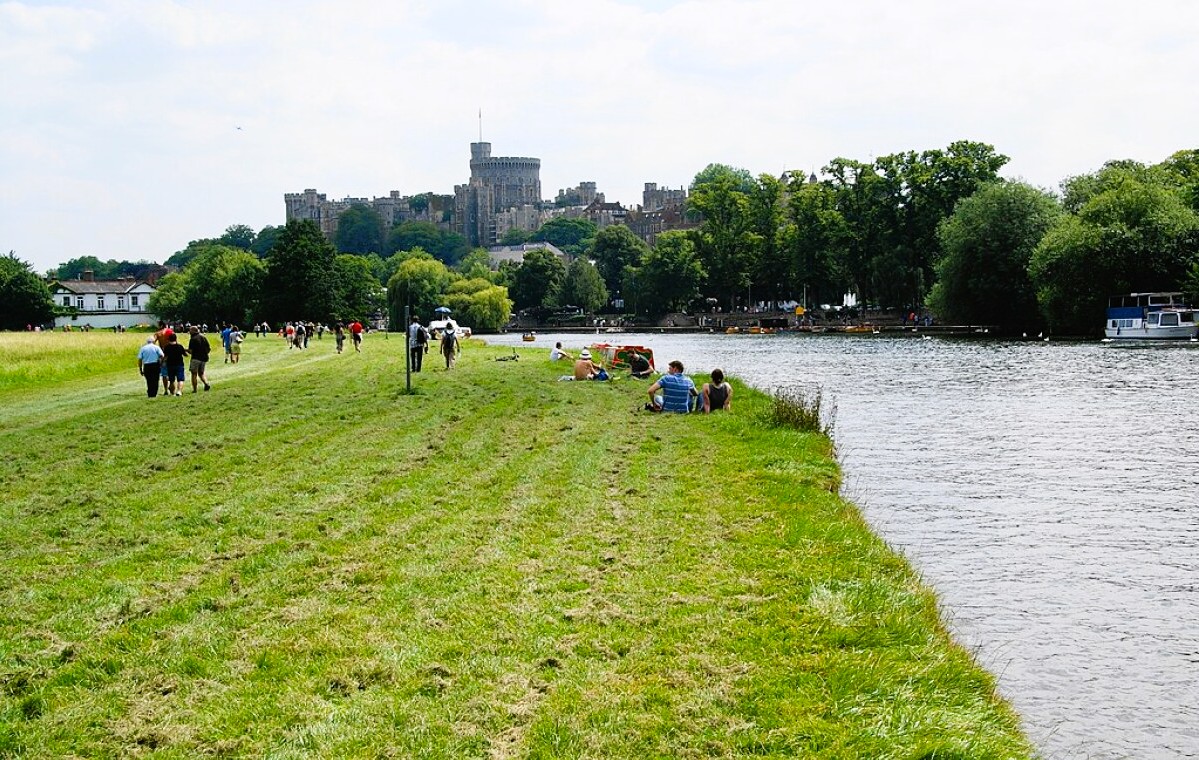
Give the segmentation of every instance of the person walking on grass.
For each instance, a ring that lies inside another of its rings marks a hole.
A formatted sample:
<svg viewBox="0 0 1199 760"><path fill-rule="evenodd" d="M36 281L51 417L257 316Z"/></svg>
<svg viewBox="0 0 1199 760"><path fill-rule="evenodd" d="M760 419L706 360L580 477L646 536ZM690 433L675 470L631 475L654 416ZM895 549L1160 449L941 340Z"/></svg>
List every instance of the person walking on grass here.
<svg viewBox="0 0 1199 760"><path fill-rule="evenodd" d="M189 354L188 350L178 342L178 337L172 332L168 339L168 344L164 350L166 371L168 380L167 385L167 395L181 396L184 379L184 360Z"/></svg>
<svg viewBox="0 0 1199 760"><path fill-rule="evenodd" d="M349 329L354 347L356 352L361 353L361 348L363 333L363 326L358 320L354 320L349 326Z"/></svg>
<svg viewBox="0 0 1199 760"><path fill-rule="evenodd" d="M452 321L447 321L443 328L440 348L445 360L447 370L453 368L458 350L458 346L457 325Z"/></svg>
<svg viewBox="0 0 1199 760"><path fill-rule="evenodd" d="M413 372L420 372L423 364L423 356L427 352L428 342L428 331L421 323L418 316L413 316L408 333L410 357L410 366Z"/></svg>
<svg viewBox="0 0 1199 760"><path fill-rule="evenodd" d="M203 383L205 391L209 391L211 386L206 377L206 366L210 356L211 346L206 336L201 332L200 327L193 325L190 329L190 336L188 350L192 356L189 364L193 393L197 392L199 382Z"/></svg>
<svg viewBox="0 0 1199 760"><path fill-rule="evenodd" d="M240 359L242 344L244 341L245 334L239 330L238 325L232 325L230 335L230 353L232 363L238 363Z"/></svg>
<svg viewBox="0 0 1199 760"><path fill-rule="evenodd" d="M149 336L138 353L138 372L145 378L148 398L155 398L158 394L160 382L160 373L164 358L164 354L157 344L154 336Z"/></svg>
<svg viewBox="0 0 1199 760"><path fill-rule="evenodd" d="M343 326L340 322L336 322L334 328L336 347L336 351L339 355L343 352L345 339L345 331Z"/></svg>
<svg viewBox="0 0 1199 760"><path fill-rule="evenodd" d="M232 360L231 355L230 334L232 329L232 325L225 325L221 330L219 334L221 338L224 355L224 363L230 363Z"/></svg>

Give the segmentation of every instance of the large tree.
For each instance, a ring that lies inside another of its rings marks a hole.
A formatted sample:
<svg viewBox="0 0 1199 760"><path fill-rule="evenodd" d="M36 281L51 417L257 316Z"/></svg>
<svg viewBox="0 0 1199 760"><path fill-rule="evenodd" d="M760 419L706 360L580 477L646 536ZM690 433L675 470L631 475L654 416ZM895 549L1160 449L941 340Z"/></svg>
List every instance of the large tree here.
<svg viewBox="0 0 1199 760"><path fill-rule="evenodd" d="M275 226L267 225L260 230L255 237L251 246L250 250L260 258L264 258L268 256L276 243L283 228Z"/></svg>
<svg viewBox="0 0 1199 760"><path fill-rule="evenodd" d="M938 232L942 255L935 265L937 279L927 302L941 320L962 324L994 324L1009 332L1031 329L1041 322L1034 288L1027 271L1033 252L1048 230L1062 214L1060 203L1049 193L1020 182L1000 182L984 186L971 196L959 202L953 214L941 224Z"/></svg>
<svg viewBox="0 0 1199 760"><path fill-rule="evenodd" d="M363 255L382 252L384 248L384 222L379 213L369 206L364 204L354 203L339 216L335 241L338 252Z"/></svg>
<svg viewBox="0 0 1199 760"><path fill-rule="evenodd" d="M451 308L458 323L469 326L476 331L497 331L507 323L511 316L511 302L508 298L506 288L495 285L485 278L463 278L451 282L443 299L446 306Z"/></svg>
<svg viewBox="0 0 1199 760"><path fill-rule="evenodd" d="M228 226L222 235L219 240L221 244L246 250L251 250L255 240L256 234L252 227L242 224Z"/></svg>
<svg viewBox="0 0 1199 760"><path fill-rule="evenodd" d="M0 257L0 329L23 329L28 325L40 325L51 320L54 314L54 306L51 294L45 282L34 272L28 263L16 257L15 253L10 251L6 256Z"/></svg>
<svg viewBox="0 0 1199 760"><path fill-rule="evenodd" d="M341 254L336 256L333 263L334 279L334 295L333 316L335 320L348 321L354 319L362 321L381 311L385 305L385 292L379 281L372 272L371 263L366 257L349 254Z"/></svg>
<svg viewBox="0 0 1199 760"><path fill-rule="evenodd" d="M522 264L514 271L510 294L517 308L548 307L556 304L561 283L565 275L565 266L557 256L544 248L537 248L526 252Z"/></svg>
<svg viewBox="0 0 1199 760"><path fill-rule="evenodd" d="M1160 177L1134 162L1113 162L1096 174L1073 178L1064 183L1066 207L1075 211L1059 219L1049 230L1033 254L1029 272L1036 287L1039 305L1054 331L1089 334L1100 326L1107 296L1120 293L1180 290L1190 269L1199 259L1199 216L1182 197L1177 187L1163 182Z"/></svg>
<svg viewBox="0 0 1199 760"><path fill-rule="evenodd" d="M387 293L391 325L402 325L405 305L411 308L410 314L419 316L427 320L433 318L434 309L445 304L441 302L453 276L444 263L422 251L405 259L387 283Z"/></svg>
<svg viewBox="0 0 1199 760"><path fill-rule="evenodd" d="M336 253L332 244L327 241L313 220L290 220L284 228L267 261L267 271L263 285L263 306L269 321L280 322L299 319L326 322L331 320L334 301L334 286L333 263Z"/></svg>
<svg viewBox="0 0 1199 760"><path fill-rule="evenodd" d="M598 231L597 225L586 218L569 218L560 216L549 220L530 236L530 240L540 242L549 242L570 255L577 256L585 252Z"/></svg>
<svg viewBox="0 0 1199 760"><path fill-rule="evenodd" d="M608 302L609 293L596 267L584 258L578 258L568 267L562 284L560 298L563 304L577 305L589 313L595 313L602 309Z"/></svg>
<svg viewBox="0 0 1199 760"><path fill-rule="evenodd" d="M236 323L244 325L256 320L267 266L256 256L247 250L224 245L210 245L201 251L183 271L185 279L183 310L183 317L195 322Z"/></svg>
<svg viewBox="0 0 1199 760"><path fill-rule="evenodd" d="M652 313L683 312L700 296L700 287L705 277L704 269L697 256L691 236L681 231L667 231L658 236L655 246L645 257L636 274L638 302Z"/></svg>
<svg viewBox="0 0 1199 760"><path fill-rule="evenodd" d="M597 233L589 253L595 264L610 294L620 293L625 266L639 266L643 256L649 251L648 245L625 225L618 224L606 227Z"/></svg>
<svg viewBox="0 0 1199 760"><path fill-rule="evenodd" d="M836 193L828 183L807 181L801 174L791 180L784 214L785 220L781 234L780 246L783 252L783 278L793 284L792 296L806 305L810 303L837 303L847 288L846 278L840 265L846 258L848 231L846 221L837 207Z"/></svg>
<svg viewBox="0 0 1199 760"><path fill-rule="evenodd" d="M761 236L755 232L750 196L756 184L746 170L717 165L711 165L695 177L688 200L688 209L702 218L702 224L693 236L697 251L706 271L713 294L727 303L731 309L741 293L747 294L755 267L756 253L761 243Z"/></svg>
<svg viewBox="0 0 1199 760"><path fill-rule="evenodd" d="M162 319L173 322L187 319L187 285L188 277L182 272L172 272L160 278L156 284L154 292L150 296L147 303L147 310Z"/></svg>
<svg viewBox="0 0 1199 760"><path fill-rule="evenodd" d="M444 263L451 266L457 263L468 251L469 247L464 237L457 233L444 230L432 223L421 221L407 221L393 227L387 238L386 249L387 254L413 250L419 248L429 253Z"/></svg>

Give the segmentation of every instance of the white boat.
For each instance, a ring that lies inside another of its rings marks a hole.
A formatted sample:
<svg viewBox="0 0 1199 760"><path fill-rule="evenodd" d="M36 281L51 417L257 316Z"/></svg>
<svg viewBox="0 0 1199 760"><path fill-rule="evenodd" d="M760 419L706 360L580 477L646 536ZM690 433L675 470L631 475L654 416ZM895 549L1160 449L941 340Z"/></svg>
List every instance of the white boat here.
<svg viewBox="0 0 1199 760"><path fill-rule="evenodd" d="M1193 339L1199 336L1199 323L1196 318L1197 311L1185 303L1180 292L1156 292L1152 293L1135 293L1111 297L1108 304L1105 327L1105 337L1114 340L1180 340Z"/></svg>

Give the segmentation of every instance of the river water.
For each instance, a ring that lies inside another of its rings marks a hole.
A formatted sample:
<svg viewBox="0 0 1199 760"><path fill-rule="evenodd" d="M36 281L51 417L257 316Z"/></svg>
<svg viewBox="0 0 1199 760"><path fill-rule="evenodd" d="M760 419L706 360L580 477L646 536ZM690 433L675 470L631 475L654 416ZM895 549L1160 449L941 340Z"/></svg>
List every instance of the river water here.
<svg viewBox="0 0 1199 760"><path fill-rule="evenodd" d="M1001 691L1015 706L1044 757L1059 760L1130 758L1199 758L1199 345L1129 346L1094 343L1009 342L889 336L563 335L546 334L530 345L515 335L489 336L487 341L546 353L556 339L574 348L599 340L651 346L660 369L673 358L700 374L716 366L758 388L818 387L837 404L835 438L845 474L845 491L889 544L906 555L938 593L952 631L999 680Z"/></svg>

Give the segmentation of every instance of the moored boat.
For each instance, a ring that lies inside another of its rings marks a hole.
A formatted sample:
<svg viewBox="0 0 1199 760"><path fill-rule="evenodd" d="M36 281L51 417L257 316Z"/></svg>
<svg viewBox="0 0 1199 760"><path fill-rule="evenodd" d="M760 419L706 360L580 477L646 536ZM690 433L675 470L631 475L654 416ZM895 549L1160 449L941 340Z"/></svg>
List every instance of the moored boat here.
<svg viewBox="0 0 1199 760"><path fill-rule="evenodd" d="M629 367L629 361L633 353L643 356L648 362L651 370L655 369L653 350L647 347L636 345L618 345L603 343L596 343L591 346L592 355L600 358L604 366L622 369Z"/></svg>
<svg viewBox="0 0 1199 760"><path fill-rule="evenodd" d="M1155 292L1151 293L1135 293L1110 297L1106 313L1105 337L1112 340L1184 340L1199 337L1199 323L1196 319L1196 309L1186 304L1180 292Z"/></svg>

